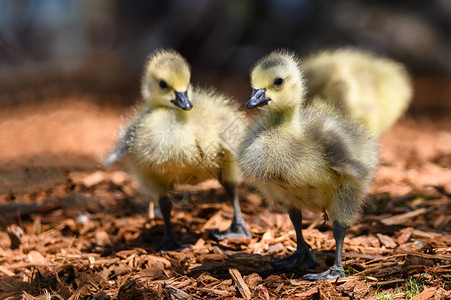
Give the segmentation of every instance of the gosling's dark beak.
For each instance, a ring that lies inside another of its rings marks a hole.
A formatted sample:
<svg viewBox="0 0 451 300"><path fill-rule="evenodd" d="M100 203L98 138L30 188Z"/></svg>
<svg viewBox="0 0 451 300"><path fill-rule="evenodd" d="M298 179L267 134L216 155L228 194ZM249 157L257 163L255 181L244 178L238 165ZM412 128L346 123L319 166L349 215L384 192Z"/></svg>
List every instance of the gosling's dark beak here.
<svg viewBox="0 0 451 300"><path fill-rule="evenodd" d="M187 95L187 92L183 92L183 93L175 91L175 99L170 101L177 106L184 110L190 110L194 107L193 106L189 99Z"/></svg>
<svg viewBox="0 0 451 300"><path fill-rule="evenodd" d="M246 103L246 107L249 109L255 108L256 107L260 107L268 104L268 103L271 99L266 97L265 94L265 89L263 88L264 89L260 89L254 90L254 91L251 96L250 100Z"/></svg>

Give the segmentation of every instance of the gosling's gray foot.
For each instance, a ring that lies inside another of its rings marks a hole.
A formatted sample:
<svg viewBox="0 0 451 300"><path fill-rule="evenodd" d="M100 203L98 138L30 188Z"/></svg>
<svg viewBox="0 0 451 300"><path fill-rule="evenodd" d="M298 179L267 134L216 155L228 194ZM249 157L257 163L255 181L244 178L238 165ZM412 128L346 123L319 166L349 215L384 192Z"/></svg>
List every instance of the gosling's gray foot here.
<svg viewBox="0 0 451 300"><path fill-rule="evenodd" d="M218 240L230 239L239 238L247 238L251 240L252 236L246 224L243 219L243 221L236 222L232 222L232 223L229 228L224 231L212 230L210 233L213 239Z"/></svg>
<svg viewBox="0 0 451 300"><path fill-rule="evenodd" d="M312 268L318 265L316 259L309 249L303 249L302 251L298 250L293 253L293 254L289 256L275 261L271 264L274 269L278 271L287 271L292 270L301 265L306 265L311 268Z"/></svg>
<svg viewBox="0 0 451 300"><path fill-rule="evenodd" d="M333 265L329 270L321 273L313 273L304 275L302 278L303 279L311 281L315 281L323 279L328 280L346 277L345 274L343 267Z"/></svg>
<svg viewBox="0 0 451 300"><path fill-rule="evenodd" d="M157 252L174 251L180 251L188 247L182 244L174 237L164 237L162 241L159 246L155 249Z"/></svg>

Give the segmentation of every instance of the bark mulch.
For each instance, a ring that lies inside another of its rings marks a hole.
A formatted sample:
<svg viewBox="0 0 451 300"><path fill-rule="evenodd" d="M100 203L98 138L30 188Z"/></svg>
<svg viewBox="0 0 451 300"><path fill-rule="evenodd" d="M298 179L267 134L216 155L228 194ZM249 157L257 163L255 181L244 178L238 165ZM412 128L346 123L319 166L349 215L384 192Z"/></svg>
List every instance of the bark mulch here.
<svg viewBox="0 0 451 300"><path fill-rule="evenodd" d="M382 163L362 216L348 231L344 245L344 266L348 276L342 280L310 282L299 279L307 272L323 271L333 263L335 244L329 223L322 216L306 212L303 222L306 241L312 246L320 264L313 271L303 267L288 273L274 272L270 264L272 260L288 255L296 249L295 234L287 214L267 205L259 195L245 185L240 186L243 213L253 235L251 240L241 239L216 242L209 238L209 229L226 229L231 222L232 210L219 183L209 182L197 187L180 187L180 193L172 195L176 204L173 215L175 233L188 248L180 252L157 253L153 250L163 237L163 223L158 208L148 210L148 202L139 194L137 183L118 166L105 170L77 170L73 168L43 167L19 167L0 171L0 299L278 299L449 299L451 295L451 217L450 134L444 129L450 121L420 120L403 120L383 139Z"/></svg>

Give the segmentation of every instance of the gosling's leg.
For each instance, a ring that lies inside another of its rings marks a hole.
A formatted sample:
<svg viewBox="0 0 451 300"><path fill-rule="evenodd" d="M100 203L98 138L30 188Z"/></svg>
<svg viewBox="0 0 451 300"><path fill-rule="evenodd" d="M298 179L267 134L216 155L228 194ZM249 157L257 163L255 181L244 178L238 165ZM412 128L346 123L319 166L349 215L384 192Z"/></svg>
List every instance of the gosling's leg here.
<svg viewBox="0 0 451 300"><path fill-rule="evenodd" d="M336 243L336 256L334 264L330 269L322 273L312 274L306 274L301 278L308 280L316 280L327 279L325 280L340 278L345 277L344 269L342 263L342 254L344 238L346 233L346 226L334 220L333 227L333 233Z"/></svg>
<svg viewBox="0 0 451 300"><path fill-rule="evenodd" d="M234 210L234 214L233 218L232 223L228 229L224 231L216 231L218 230L211 231L211 234L215 240L220 240L232 238L253 238L242 216L239 198L238 195L238 185L235 183L228 183L226 182L222 184L224 187L228 196L232 199Z"/></svg>
<svg viewBox="0 0 451 300"><path fill-rule="evenodd" d="M318 264L314 256L310 251L310 247L305 241L302 234L302 214L300 210L294 209L289 209L289 215L295 229L297 240L297 250L291 255L282 259L277 260L272 263L273 269L284 271L291 270L303 264L304 264L310 267L314 267L318 265Z"/></svg>
<svg viewBox="0 0 451 300"><path fill-rule="evenodd" d="M174 234L172 230L171 219L172 201L166 196L161 196L159 199L159 204L161 212L163 216L164 222L164 236L162 241L156 249L156 251L160 252L165 251L178 251L184 249L183 245L179 243Z"/></svg>

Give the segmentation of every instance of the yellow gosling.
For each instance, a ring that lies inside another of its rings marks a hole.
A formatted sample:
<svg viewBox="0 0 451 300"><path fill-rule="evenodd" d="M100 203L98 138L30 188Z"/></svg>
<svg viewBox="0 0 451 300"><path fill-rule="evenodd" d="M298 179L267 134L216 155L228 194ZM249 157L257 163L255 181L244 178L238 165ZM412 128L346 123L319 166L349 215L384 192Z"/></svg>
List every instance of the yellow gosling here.
<svg viewBox="0 0 451 300"><path fill-rule="evenodd" d="M315 99L326 100L348 113L351 117L361 119L378 137L388 130L405 112L412 98L412 88L410 79L406 70L403 65L392 60L378 57L368 52L347 48L330 51L325 51L310 56L303 59L303 68L307 81L308 93L307 98L309 103Z"/></svg>
<svg viewBox="0 0 451 300"><path fill-rule="evenodd" d="M159 51L150 55L146 65L142 82L142 95L145 100L144 105L121 131L117 145L106 159L105 164L109 165L123 158L130 169L138 178L145 193L153 200L158 200L164 219L164 238L157 250L178 250L183 248L172 232L170 216L172 207L169 193L173 192L176 184L197 184L208 179L218 179L232 199L234 206L234 219L229 229L223 232L213 232L214 236L219 239L234 237L252 237L242 217L238 197L238 184L241 179L241 174L235 158L245 126L244 117L226 97L211 90L190 87L190 67L184 58L175 51Z"/></svg>
<svg viewBox="0 0 451 300"><path fill-rule="evenodd" d="M257 107L263 110L262 115L252 124L240 148L239 157L239 164L246 179L273 202L287 208L297 235L297 251L290 256L274 262L273 267L279 270L290 270L302 264L312 267L318 264L302 234L302 208L318 212L327 211L333 223L333 232L337 247L335 264L328 270L319 274L308 274L303 277L310 280L329 279L345 276L341 258L343 242L347 226L357 217L378 163L378 144L370 132L359 122L354 120L324 101L315 101L305 106L305 88L303 74L299 60L291 53L283 51L276 51L261 59L251 71L251 84L254 91L246 106L250 109Z"/></svg>

